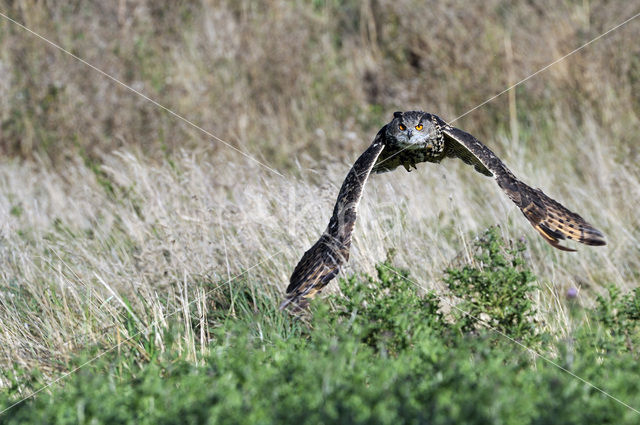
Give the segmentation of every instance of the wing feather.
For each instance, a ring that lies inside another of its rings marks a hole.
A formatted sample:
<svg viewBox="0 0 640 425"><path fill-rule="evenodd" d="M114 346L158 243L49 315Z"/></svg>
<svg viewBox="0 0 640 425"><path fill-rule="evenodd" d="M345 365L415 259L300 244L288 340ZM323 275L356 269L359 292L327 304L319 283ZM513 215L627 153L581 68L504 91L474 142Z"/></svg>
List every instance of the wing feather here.
<svg viewBox="0 0 640 425"><path fill-rule="evenodd" d="M331 281L338 273L341 265L348 261L352 233L357 216L357 208L361 198L365 184L378 157L385 147L384 136L386 129L386 125L378 133L373 142L365 152L357 159L343 182L328 226L317 242L307 251L303 255L293 272L286 291L287 295L280 307L281 310L292 303L300 308L304 307L307 301Z"/></svg>
<svg viewBox="0 0 640 425"><path fill-rule="evenodd" d="M475 166L476 170L486 175L493 175L498 184L509 197L519 208L532 225L548 243L558 249L570 251L575 251L559 244L560 240L571 239L589 245L599 246L606 244L603 234L586 221L579 215L569 210L558 202L549 197L539 189L534 189L518 179L490 149L470 134L453 127L436 117L439 125L445 137L447 156L459 157L465 162Z"/></svg>

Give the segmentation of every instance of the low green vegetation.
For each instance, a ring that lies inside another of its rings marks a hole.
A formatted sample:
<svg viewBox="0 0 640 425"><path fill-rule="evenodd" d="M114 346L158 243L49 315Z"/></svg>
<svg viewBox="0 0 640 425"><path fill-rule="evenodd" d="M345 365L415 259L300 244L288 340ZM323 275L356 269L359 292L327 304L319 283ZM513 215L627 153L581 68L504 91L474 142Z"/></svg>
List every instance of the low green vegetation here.
<svg viewBox="0 0 640 425"><path fill-rule="evenodd" d="M638 414L589 385L587 381L633 407L640 408L640 366L638 359L640 292L624 295L613 289L605 296L598 297L595 307L587 310L567 300L574 326L564 337L541 330L531 299L539 289L524 259L525 247L508 245L493 228L476 240L471 261L454 265L445 273L446 297L418 288L419 280L393 265L391 257L377 266L377 276L355 275L339 283L345 294L313 302L310 314L300 318L277 312L278 298L241 279L217 289L208 299L216 313L201 321L193 307L190 333L210 335L209 344L192 359L175 334L184 333L184 321L169 319L163 349L154 345L154 335L144 333L74 373L66 379L0 416L0 423L132 423L141 424L186 423L422 423L439 424L470 423L535 424L638 423ZM3 389L0 400L4 407L42 385L36 372L25 387L25 376L13 376L15 385ZM106 348L98 347L66 366L73 369ZM505 335L550 359L565 372L508 339Z"/></svg>

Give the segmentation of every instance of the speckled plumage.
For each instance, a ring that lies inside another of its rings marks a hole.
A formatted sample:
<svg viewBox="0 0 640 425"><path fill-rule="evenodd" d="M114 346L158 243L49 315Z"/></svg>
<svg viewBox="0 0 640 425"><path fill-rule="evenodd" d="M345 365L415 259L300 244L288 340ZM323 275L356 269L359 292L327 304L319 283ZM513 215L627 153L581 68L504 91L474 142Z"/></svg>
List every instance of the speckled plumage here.
<svg viewBox="0 0 640 425"><path fill-rule="evenodd" d="M546 195L539 189L534 189L518 179L491 150L470 134L449 125L436 115L418 111L396 112L392 120L379 131L370 147L358 158L349 172L340 190L329 225L318 241L305 253L293 271L282 308L292 303L299 308L306 306L306 301L327 285L339 271L341 265L348 261L352 234L357 214L357 209L366 181L372 171L378 173L390 171L402 165L408 172L420 162L439 162L448 157L456 157L473 166L478 172L495 178L499 186L520 209L524 215L545 240L557 249L575 251L560 244L560 240L571 239L589 245L605 245L604 235L579 216Z"/></svg>

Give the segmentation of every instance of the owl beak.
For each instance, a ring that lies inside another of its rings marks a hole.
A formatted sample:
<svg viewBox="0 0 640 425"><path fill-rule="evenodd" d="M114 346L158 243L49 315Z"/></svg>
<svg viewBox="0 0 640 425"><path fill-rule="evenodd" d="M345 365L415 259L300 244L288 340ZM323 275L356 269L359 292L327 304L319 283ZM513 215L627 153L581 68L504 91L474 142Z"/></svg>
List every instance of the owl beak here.
<svg viewBox="0 0 640 425"><path fill-rule="evenodd" d="M408 130L407 133L407 137L410 139L412 136L412 130Z"/></svg>

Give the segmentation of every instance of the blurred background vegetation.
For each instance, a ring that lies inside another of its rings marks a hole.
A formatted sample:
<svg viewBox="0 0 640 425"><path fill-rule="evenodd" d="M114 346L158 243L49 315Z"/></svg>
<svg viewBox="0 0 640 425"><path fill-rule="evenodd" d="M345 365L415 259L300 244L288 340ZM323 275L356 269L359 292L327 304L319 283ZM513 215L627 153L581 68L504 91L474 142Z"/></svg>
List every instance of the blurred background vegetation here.
<svg viewBox="0 0 640 425"><path fill-rule="evenodd" d="M637 2L597 1L514 1L494 0L473 3L456 0L434 2L370 0L286 1L174 1L123 0L110 2L64 1L2 1L2 11L115 77L240 148L279 168L291 167L292 162L349 157L388 119L393 110L423 109L451 120L638 12ZM0 97L1 147L4 154L46 158L57 164L76 152L96 157L122 147L139 147L145 155L157 157L180 148L202 147L219 155L237 155L226 148L4 19L0 26ZM484 140L501 131L530 144L538 153L552 147L538 139L539 131L554 132L559 124L549 118L561 116L579 122L590 120L608 129L606 144L614 143L620 157L637 160L637 144L632 128L637 128L640 109L640 52L638 23L631 23L562 62L456 123ZM554 138L555 143L579 143L579 139Z"/></svg>

